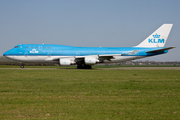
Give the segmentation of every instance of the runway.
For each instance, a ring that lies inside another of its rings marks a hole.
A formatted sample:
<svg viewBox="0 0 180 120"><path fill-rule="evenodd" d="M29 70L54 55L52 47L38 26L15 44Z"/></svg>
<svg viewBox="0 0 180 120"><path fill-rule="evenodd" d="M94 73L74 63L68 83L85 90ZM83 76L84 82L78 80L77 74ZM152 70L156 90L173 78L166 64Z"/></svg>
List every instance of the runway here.
<svg viewBox="0 0 180 120"><path fill-rule="evenodd" d="M93 68L90 70L180 70L180 67L115 67L113 68ZM64 68L58 67L60 68L22 68L24 69L20 68L0 68L1 69L16 69L29 70L33 69L34 70L38 70L36 69L43 70L45 69L50 70L65 69L69 69L73 70L71 69L78 70L82 70L84 69L70 68L66 67L68 68Z"/></svg>
<svg viewBox="0 0 180 120"><path fill-rule="evenodd" d="M180 67L120 67L118 68L101 68L104 69L108 69L111 70L109 69L116 70L180 70Z"/></svg>

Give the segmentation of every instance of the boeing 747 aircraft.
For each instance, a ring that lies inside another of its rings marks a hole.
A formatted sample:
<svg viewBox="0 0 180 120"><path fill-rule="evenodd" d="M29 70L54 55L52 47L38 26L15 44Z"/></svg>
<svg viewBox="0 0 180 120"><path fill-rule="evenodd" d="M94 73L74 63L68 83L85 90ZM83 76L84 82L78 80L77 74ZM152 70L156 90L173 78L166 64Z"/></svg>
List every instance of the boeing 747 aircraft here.
<svg viewBox="0 0 180 120"><path fill-rule="evenodd" d="M6 58L18 61L21 63L21 68L24 68L23 62L45 63L57 63L61 66L65 66L76 65L78 69L91 69L91 66L100 63L117 63L132 60L158 55L163 54L168 52L168 50L173 48L175 47L164 47L173 24L164 24L160 27L142 42L138 45L133 47L78 47L61 45L45 44L21 44L16 46L3 54Z"/></svg>

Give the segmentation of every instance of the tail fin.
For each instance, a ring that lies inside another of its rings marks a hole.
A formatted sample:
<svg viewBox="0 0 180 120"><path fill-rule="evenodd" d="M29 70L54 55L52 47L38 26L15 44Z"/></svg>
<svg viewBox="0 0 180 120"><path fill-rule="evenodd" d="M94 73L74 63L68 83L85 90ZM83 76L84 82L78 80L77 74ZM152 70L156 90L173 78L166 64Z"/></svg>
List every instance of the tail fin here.
<svg viewBox="0 0 180 120"><path fill-rule="evenodd" d="M142 42L138 45L135 47L164 47L164 46L166 42L171 29L173 25L174 24L164 24L160 27L148 37Z"/></svg>

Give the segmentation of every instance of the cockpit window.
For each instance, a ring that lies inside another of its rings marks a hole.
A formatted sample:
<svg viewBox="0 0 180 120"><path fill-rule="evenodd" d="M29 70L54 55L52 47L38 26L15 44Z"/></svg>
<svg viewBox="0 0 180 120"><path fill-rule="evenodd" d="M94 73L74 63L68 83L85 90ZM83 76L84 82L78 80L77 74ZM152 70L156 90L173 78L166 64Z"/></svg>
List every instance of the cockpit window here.
<svg viewBox="0 0 180 120"><path fill-rule="evenodd" d="M19 48L19 46L15 46L14 48Z"/></svg>

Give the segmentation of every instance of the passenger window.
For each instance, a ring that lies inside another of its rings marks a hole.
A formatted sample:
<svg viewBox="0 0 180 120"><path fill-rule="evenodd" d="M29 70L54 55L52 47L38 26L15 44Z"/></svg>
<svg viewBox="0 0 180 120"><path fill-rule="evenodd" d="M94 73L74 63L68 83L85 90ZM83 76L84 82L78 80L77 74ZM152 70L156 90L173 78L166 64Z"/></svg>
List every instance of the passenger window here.
<svg viewBox="0 0 180 120"><path fill-rule="evenodd" d="M19 46L15 46L14 48L19 48Z"/></svg>

